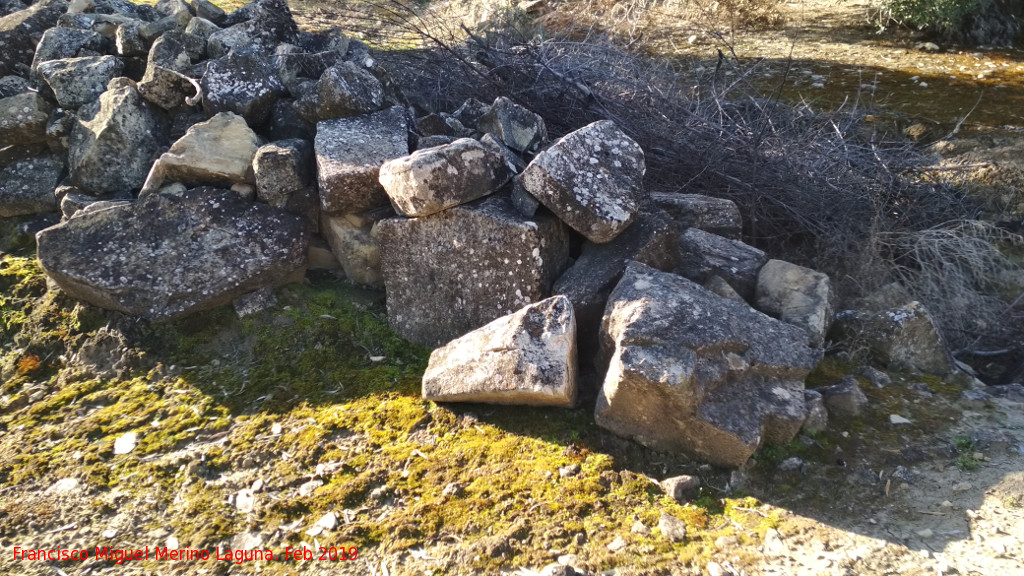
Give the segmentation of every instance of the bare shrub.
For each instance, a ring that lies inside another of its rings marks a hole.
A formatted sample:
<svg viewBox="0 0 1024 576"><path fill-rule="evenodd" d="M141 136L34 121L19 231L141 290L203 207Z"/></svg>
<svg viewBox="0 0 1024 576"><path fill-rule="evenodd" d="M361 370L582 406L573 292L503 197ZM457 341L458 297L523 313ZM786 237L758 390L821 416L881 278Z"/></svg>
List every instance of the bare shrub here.
<svg viewBox="0 0 1024 576"><path fill-rule="evenodd" d="M470 96L486 101L505 94L543 116L554 134L565 133L597 119L611 119L641 144L647 155L646 185L651 189L713 195L737 201L745 217L745 239L772 255L826 271L833 277L844 300L865 295L894 280L902 281L913 296L926 303L954 347L1014 345L1021 336L1021 303L1008 300L1003 280L1021 271L1013 261L1000 256L1000 246L1020 243L1019 237L976 222L982 207L960 190L921 171L931 161L911 142L878 129L872 113L854 100L835 111L823 112L806 105L791 106L757 94L748 80L759 71L757 64L741 65L721 54L717 63L697 68L641 56L599 33L590 34L585 41L525 34L515 27L474 32L465 27L466 43L451 43L426 33L435 49L389 54L408 94L424 108L450 111Z"/></svg>

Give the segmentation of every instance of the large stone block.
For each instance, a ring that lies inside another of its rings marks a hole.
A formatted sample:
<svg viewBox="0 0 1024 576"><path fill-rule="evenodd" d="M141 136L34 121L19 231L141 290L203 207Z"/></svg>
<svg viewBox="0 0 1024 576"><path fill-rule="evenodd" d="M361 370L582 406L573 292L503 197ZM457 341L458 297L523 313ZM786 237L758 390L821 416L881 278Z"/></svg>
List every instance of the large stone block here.
<svg viewBox="0 0 1024 576"><path fill-rule="evenodd" d="M57 210L58 206L54 191L65 168L60 159L48 155L40 157L27 159L12 163L0 170L0 217L8 217L33 214Z"/></svg>
<svg viewBox="0 0 1024 576"><path fill-rule="evenodd" d="M39 261L43 269L68 295L100 307L153 319L168 319L221 305L256 289L280 283L305 264L308 240L302 218L265 205L244 201L231 191L197 188L175 197L154 193L134 203L117 204L105 209L79 211L72 219L40 232L37 237Z"/></svg>
<svg viewBox="0 0 1024 576"><path fill-rule="evenodd" d="M932 317L923 304L915 301L903 306L881 311L847 310L836 315L833 333L835 337L853 347L866 347L877 360L893 370L912 371L945 376L953 372L956 368L947 344Z"/></svg>
<svg viewBox="0 0 1024 576"><path fill-rule="evenodd" d="M226 184L255 183L252 165L259 143L258 137L248 126L242 116L225 111L216 115L208 121L195 124L161 156L153 167L144 188L147 193L157 190L167 180L189 184Z"/></svg>
<svg viewBox="0 0 1024 576"><path fill-rule="evenodd" d="M516 211L508 199L493 196L424 218L395 218L380 221L373 231L381 250L382 272L387 291L388 316L392 327L409 340L429 346L438 346L505 315L549 296L551 284L565 268L568 257L568 232L558 220L548 215L528 221Z"/></svg>
<svg viewBox="0 0 1024 576"><path fill-rule="evenodd" d="M478 402L498 404L572 407L576 398L576 329L572 305L565 296L557 296L529 305L514 313L500 318L433 351L423 378L422 393L424 399L442 402Z"/></svg>
<svg viewBox="0 0 1024 576"><path fill-rule="evenodd" d="M601 330L602 354L609 364L595 412L598 425L658 450L686 453L717 465L738 467L763 443L785 443L797 433L805 420L804 379L821 358L821 352L808 346L803 330L768 317L744 304L722 298L683 278L631 262L608 302Z"/></svg>
<svg viewBox="0 0 1024 576"><path fill-rule="evenodd" d="M645 172L644 154L640 146L626 135L612 121L599 121L572 132L538 155L517 178L517 182L530 194L572 228L595 243L609 242L632 223L643 199L642 179Z"/></svg>
<svg viewBox="0 0 1024 576"><path fill-rule="evenodd" d="M387 160L409 155L407 118L404 109L399 107L392 108L364 116L327 120L318 123L314 146L317 164L322 209L329 213L358 213L389 204L388 196L379 181L380 168Z"/></svg>

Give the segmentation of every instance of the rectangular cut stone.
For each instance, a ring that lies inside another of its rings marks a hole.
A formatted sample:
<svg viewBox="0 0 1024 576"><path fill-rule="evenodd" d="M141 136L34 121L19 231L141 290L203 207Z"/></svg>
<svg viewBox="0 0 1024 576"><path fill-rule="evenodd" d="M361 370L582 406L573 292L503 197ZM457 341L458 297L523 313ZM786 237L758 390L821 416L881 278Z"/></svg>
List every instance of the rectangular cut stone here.
<svg viewBox="0 0 1024 576"><path fill-rule="evenodd" d="M754 299L759 270L769 260L764 252L737 240L728 239L696 228L689 228L679 237L679 273L683 276L699 283L707 281L714 275L720 276L741 296L750 303Z"/></svg>
<svg viewBox="0 0 1024 576"><path fill-rule="evenodd" d="M327 120L318 123L314 146L317 164L322 209L329 213L358 213L389 204L388 196L378 180L380 167L385 161L409 155L407 121L404 109L399 106L362 116Z"/></svg>
<svg viewBox="0 0 1024 576"><path fill-rule="evenodd" d="M395 330L411 341L435 347L548 296L553 282L568 264L569 232L556 218L546 214L530 221L519 214L506 197L489 197L424 218L394 218L379 221L372 232L381 249L382 274L386 289L389 321Z"/></svg>

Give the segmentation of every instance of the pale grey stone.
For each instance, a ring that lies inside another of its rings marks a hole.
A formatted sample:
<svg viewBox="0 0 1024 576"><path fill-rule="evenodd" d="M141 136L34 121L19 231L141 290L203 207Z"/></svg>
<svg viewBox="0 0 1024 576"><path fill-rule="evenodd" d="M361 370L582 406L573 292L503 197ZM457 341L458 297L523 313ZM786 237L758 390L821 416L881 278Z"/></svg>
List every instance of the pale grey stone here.
<svg viewBox="0 0 1024 576"><path fill-rule="evenodd" d="M493 134L510 148L518 152L535 152L547 138L547 130L542 117L522 107L505 97L498 97L489 109L476 119L475 125L480 131ZM458 110L455 115L458 119Z"/></svg>
<svg viewBox="0 0 1024 576"><path fill-rule="evenodd" d="M685 541L687 534L687 527L684 521L666 513L662 512L660 516L658 525L662 535L672 542L681 542Z"/></svg>
<svg viewBox="0 0 1024 576"><path fill-rule="evenodd" d="M932 317L923 304L915 301L903 306L877 312L861 311L845 311L836 315L834 332L837 339L855 346L865 346L876 360L893 370L921 372L943 376L951 374L956 368L944 338L938 329Z"/></svg>
<svg viewBox="0 0 1024 576"><path fill-rule="evenodd" d="M58 210L58 204L54 192L64 168L62 161L50 154L41 157L31 158L15 162L0 170L0 217L22 216Z"/></svg>
<svg viewBox="0 0 1024 576"><path fill-rule="evenodd" d="M48 102L37 93L33 92L25 92L9 97L0 99L0 141L4 145L15 143L20 146L46 142L46 131L48 120L53 108Z"/></svg>
<svg viewBox="0 0 1024 576"><path fill-rule="evenodd" d="M857 378L853 376L846 376L839 383L814 389L822 395L825 406L830 416L841 418L848 418L860 416L863 410L868 405L868 399L860 388Z"/></svg>
<svg viewBox="0 0 1024 576"><path fill-rule="evenodd" d="M816 433L826 431L828 424L828 412L822 394L815 390L805 390L804 395L806 406L806 418L802 427L803 432Z"/></svg>
<svg viewBox="0 0 1024 576"><path fill-rule="evenodd" d="M121 76L124 70L124 63L120 58L113 56L92 56L47 61L40 64L37 70L53 92L59 105L64 108L76 109L99 98L100 94L105 92L108 84L113 78Z"/></svg>
<svg viewBox="0 0 1024 576"><path fill-rule="evenodd" d="M424 399L442 402L478 402L500 404L572 407L576 397L576 328L571 303L563 296L557 296L527 306L512 314L502 317L433 351L423 379L422 392Z"/></svg>
<svg viewBox="0 0 1024 576"><path fill-rule="evenodd" d="M742 230L742 218L739 210L735 203L729 200L693 194L686 194L651 191L650 198L655 205L668 213L681 228L697 228L723 237L739 240Z"/></svg>
<svg viewBox="0 0 1024 576"><path fill-rule="evenodd" d="M678 476L667 478L659 483L664 492L678 502L684 504L696 498L699 494L701 482L698 477L687 475Z"/></svg>

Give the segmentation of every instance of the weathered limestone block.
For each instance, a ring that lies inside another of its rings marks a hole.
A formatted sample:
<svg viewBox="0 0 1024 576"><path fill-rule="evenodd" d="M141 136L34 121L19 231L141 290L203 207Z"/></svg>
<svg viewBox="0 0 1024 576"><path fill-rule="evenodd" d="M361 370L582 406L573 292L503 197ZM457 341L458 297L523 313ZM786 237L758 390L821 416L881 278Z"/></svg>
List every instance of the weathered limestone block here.
<svg viewBox="0 0 1024 576"><path fill-rule="evenodd" d="M679 273L685 277L699 283L705 282L713 275L718 275L727 282L747 301L752 301L755 295L759 271L768 259L764 252L737 240L732 240L694 228L689 228L679 237Z"/></svg>
<svg viewBox="0 0 1024 576"><path fill-rule="evenodd" d="M668 213L681 228L697 228L727 238L739 240L742 230L742 217L736 204L730 200L694 194L682 194L651 191L650 198L655 205Z"/></svg>
<svg viewBox="0 0 1024 576"><path fill-rule="evenodd" d="M173 197L155 193L135 202L94 210L90 206L62 224L43 230L37 236L39 262L46 273L70 296L104 308L158 320L167 319L218 306L256 289L281 283L295 271L304 267L308 240L301 218L262 204L243 201L231 191L198 188Z"/></svg>
<svg viewBox="0 0 1024 576"><path fill-rule="evenodd" d="M490 108L475 120L475 125L480 131L493 134L508 146L518 152L535 152L547 138L546 126L542 117L516 104L505 97L498 97ZM468 101L463 107L469 105Z"/></svg>
<svg viewBox="0 0 1024 576"><path fill-rule="evenodd" d="M505 198L493 196L424 218L394 218L380 221L373 231L381 250L382 273L386 287L389 321L394 329L409 340L428 346L438 346L505 315L549 296L552 282L565 268L568 257L568 232L558 220L549 215L530 220L523 218Z"/></svg>
<svg viewBox="0 0 1024 576"><path fill-rule="evenodd" d="M576 327L571 303L563 296L556 296L525 307L514 313L497 319L433 351L422 382L423 399L441 402L479 402L497 404L572 407L576 398Z"/></svg>
<svg viewBox="0 0 1024 576"><path fill-rule="evenodd" d="M272 55L268 55L257 46L242 47L236 48L223 58L206 63L206 69L200 81L203 108L210 115L220 112L233 112L244 117L249 124L255 126L263 124L269 117L274 103L286 90L280 79Z"/></svg>
<svg viewBox="0 0 1024 576"><path fill-rule="evenodd" d="M317 163L321 204L324 211L330 213L357 213L388 204L388 196L379 182L379 169L387 160L409 155L407 121L404 109L400 107L393 107L389 109L362 116L329 120L318 123L314 146Z"/></svg>
<svg viewBox="0 0 1024 576"><path fill-rule="evenodd" d="M417 151L411 155L388 161L380 169L379 180L399 213L406 216L417 217L427 216L490 194L502 186L510 177L502 156L474 139L464 138L447 145Z"/></svg>
<svg viewBox="0 0 1024 576"><path fill-rule="evenodd" d="M25 92L6 98L0 99L0 146L15 144L22 146L46 142L46 129L49 117L53 107L36 92Z"/></svg>
<svg viewBox="0 0 1024 576"><path fill-rule="evenodd" d="M45 31L55 26L60 16L67 11L67 4L59 0L43 0L25 9L0 17L0 55L0 76L26 71L33 59L37 45Z"/></svg>
<svg viewBox="0 0 1024 576"><path fill-rule="evenodd" d="M167 180L189 184L226 184L255 183L252 165L260 140L240 115L223 111L207 121L194 125L162 155L154 165L144 187L145 193L155 192Z"/></svg>
<svg viewBox="0 0 1024 576"><path fill-rule="evenodd" d="M369 72L350 62L341 62L327 69L319 79L317 85L318 105L318 115L320 120L361 115L378 110L384 105L384 89L378 79Z"/></svg>
<svg viewBox="0 0 1024 576"><path fill-rule="evenodd" d="M834 331L836 339L858 346L866 346L875 358L889 368L898 371L912 371L945 376L955 371L955 365L947 345L930 314L922 304L916 301L903 306L877 312L847 310L836 315Z"/></svg>
<svg viewBox="0 0 1024 576"><path fill-rule="evenodd" d="M811 346L822 346L834 316L833 297L830 280L826 274L780 260L770 260L760 269L756 290L756 305L759 310L783 321L803 328L809 333Z"/></svg>
<svg viewBox="0 0 1024 576"><path fill-rule="evenodd" d="M682 452L721 466L741 466L762 443L785 443L797 433L805 420L804 379L820 360L821 352L807 346L805 333L798 328L770 318L745 305L724 299L681 277L632 262L608 300L601 333L602 356L610 361L594 414L599 426L658 450Z"/></svg>
<svg viewBox="0 0 1024 576"><path fill-rule="evenodd" d="M120 58L113 56L71 58L46 61L39 65L37 69L39 73L53 92L59 105L63 108L76 109L99 98L107 89L107 85L113 78L121 76L124 70L124 63Z"/></svg>
<svg viewBox="0 0 1024 576"><path fill-rule="evenodd" d="M137 190L141 187L159 150L166 140L168 127L155 108L143 100L135 88L125 86L107 90L97 100L82 107L72 128L68 146L68 158L71 175L76 185L86 191L94 193L111 193Z"/></svg>
<svg viewBox="0 0 1024 576"><path fill-rule="evenodd" d="M256 186L257 198L275 207L285 207L293 193L305 189L313 183L313 157L311 143L302 139L289 139L271 143L261 147L257 150L252 162Z"/></svg>
<svg viewBox="0 0 1024 576"><path fill-rule="evenodd" d="M645 170L644 154L638 144L627 136L612 121L599 121L572 132L538 155L517 178L517 182L530 194L572 228L596 243L608 242L613 239L632 223L643 199L642 181Z"/></svg>

